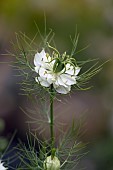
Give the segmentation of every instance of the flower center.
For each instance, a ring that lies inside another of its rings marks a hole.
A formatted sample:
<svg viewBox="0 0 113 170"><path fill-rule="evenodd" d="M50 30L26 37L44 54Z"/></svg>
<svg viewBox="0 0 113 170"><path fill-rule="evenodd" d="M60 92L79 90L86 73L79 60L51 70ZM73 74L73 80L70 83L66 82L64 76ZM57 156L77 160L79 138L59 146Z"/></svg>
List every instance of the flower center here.
<svg viewBox="0 0 113 170"><path fill-rule="evenodd" d="M53 72L56 73L57 73L63 70L64 68L64 64L57 58L54 64L53 68Z"/></svg>

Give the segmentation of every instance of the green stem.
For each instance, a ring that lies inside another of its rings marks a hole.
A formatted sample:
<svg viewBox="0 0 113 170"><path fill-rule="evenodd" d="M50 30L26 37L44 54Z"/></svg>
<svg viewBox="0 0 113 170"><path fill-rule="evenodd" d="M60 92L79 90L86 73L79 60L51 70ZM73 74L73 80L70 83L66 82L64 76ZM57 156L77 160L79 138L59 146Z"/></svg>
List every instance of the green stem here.
<svg viewBox="0 0 113 170"><path fill-rule="evenodd" d="M53 108L54 98L53 89L53 85L51 85L50 90L50 128L51 142L51 146L53 149L54 145L54 117Z"/></svg>

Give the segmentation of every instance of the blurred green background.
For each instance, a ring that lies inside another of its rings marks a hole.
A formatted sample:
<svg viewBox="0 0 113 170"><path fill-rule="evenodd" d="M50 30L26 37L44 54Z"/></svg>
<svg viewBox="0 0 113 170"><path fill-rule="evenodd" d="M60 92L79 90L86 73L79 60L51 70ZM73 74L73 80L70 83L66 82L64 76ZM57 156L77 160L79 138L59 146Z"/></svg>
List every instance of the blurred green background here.
<svg viewBox="0 0 113 170"><path fill-rule="evenodd" d="M69 111L71 108L72 118L75 114L76 118L79 114L87 111L86 116L86 123L84 131L86 131L81 140L90 142L89 148L90 152L81 162L80 166L84 167L88 170L113 170L113 100L113 61L112 63L113 55L113 0L99 0L101 1L93 0L45 0L0 0L0 54L5 53L6 53L6 49L12 49L10 42L15 36L15 32L21 31L29 36L33 38L37 31L34 21L37 23L42 33L44 33L44 13L46 14L47 22L47 28L52 28L55 33L55 40L57 48L61 53L65 51L70 51L72 45L69 36L75 34L76 26L80 35L77 51L89 45L87 49L78 54L76 58L84 60L90 58L90 59L97 58L102 62L110 60L103 68L103 70L94 78L90 84L94 86L91 90L83 92L75 92L70 100ZM11 68L8 64L4 63L0 65L0 117L5 120L5 130L0 133L1 137L6 136L13 132L15 128L20 130L20 136L23 136L25 131L24 123L26 119L24 115L18 110L18 106L21 102L21 97L17 95L19 88L16 84L16 80L13 76L13 72ZM12 61L12 57L7 57L0 55L0 62ZM63 121L66 115L62 115ZM66 110L62 106L62 110ZM76 110L76 114L72 113ZM68 117L66 120L69 123ZM24 101L23 97L22 101Z"/></svg>

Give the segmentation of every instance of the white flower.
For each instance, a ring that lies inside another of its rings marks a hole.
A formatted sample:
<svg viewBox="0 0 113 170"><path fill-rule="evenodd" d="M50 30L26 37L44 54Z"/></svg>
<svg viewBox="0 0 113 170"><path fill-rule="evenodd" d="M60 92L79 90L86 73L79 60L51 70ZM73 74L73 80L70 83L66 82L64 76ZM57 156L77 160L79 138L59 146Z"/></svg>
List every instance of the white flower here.
<svg viewBox="0 0 113 170"><path fill-rule="evenodd" d="M49 170L60 170L60 162L59 160L55 155L52 160L51 156L48 156L44 162L44 169Z"/></svg>
<svg viewBox="0 0 113 170"><path fill-rule="evenodd" d="M0 159L0 170L6 170L8 169L4 167L2 162L1 161Z"/></svg>
<svg viewBox="0 0 113 170"><path fill-rule="evenodd" d="M70 61L70 62L65 59L65 64L61 61L60 60L56 54L56 57L50 57L48 53L45 53L44 48L40 53L36 53L34 58L35 72L39 74L39 76L35 78L36 82L39 82L42 86L47 87L49 87L52 83L55 89L58 93L67 94L71 89L71 85L77 84L76 83L77 76L80 71L80 69L79 67L75 67L71 60Z"/></svg>

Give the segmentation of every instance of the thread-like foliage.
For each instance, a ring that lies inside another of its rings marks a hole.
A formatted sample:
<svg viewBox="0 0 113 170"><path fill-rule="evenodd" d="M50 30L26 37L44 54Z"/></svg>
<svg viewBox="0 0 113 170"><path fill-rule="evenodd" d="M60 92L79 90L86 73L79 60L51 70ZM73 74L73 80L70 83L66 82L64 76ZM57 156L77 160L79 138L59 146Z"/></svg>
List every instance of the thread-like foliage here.
<svg viewBox="0 0 113 170"><path fill-rule="evenodd" d="M54 34L51 29L50 31L44 38L42 35L39 30L41 39L41 43L37 44L36 41L37 34L35 35L33 39L31 39L27 36L21 32L17 34L16 32L16 43L13 43L12 41L13 49L13 53L9 52L6 54L14 57L14 60L12 64L11 65L16 71L16 76L20 77L18 84L20 84L21 90L21 94L29 96L30 95L38 95L38 97L41 93L42 99L44 95L45 97L45 92L50 94L49 92L49 88L46 88L42 86L35 81L36 73L34 69L34 62L33 64L35 54L41 50L43 47L50 55L51 56L53 51L58 51L56 48L49 45L50 43L54 42L53 37L54 39ZM71 37L72 44L73 42L72 51L70 55L69 53L69 57L71 61L72 61L80 67L81 67L81 71L77 79L77 83L74 85L75 89L81 90L85 90L90 88L88 85L89 80L94 76L101 71L103 64L99 65L98 61L92 60L91 59L84 61L76 61L76 56L78 52L77 50L78 36L77 32L73 40ZM82 72L82 69L86 71ZM59 53L61 56L63 55ZM88 66L89 63L89 68ZM88 69L83 69L86 68Z"/></svg>

